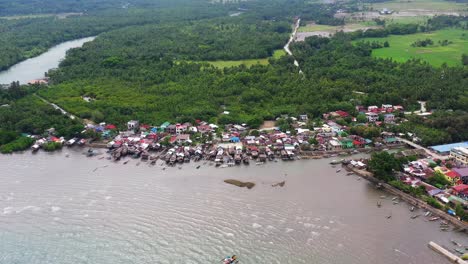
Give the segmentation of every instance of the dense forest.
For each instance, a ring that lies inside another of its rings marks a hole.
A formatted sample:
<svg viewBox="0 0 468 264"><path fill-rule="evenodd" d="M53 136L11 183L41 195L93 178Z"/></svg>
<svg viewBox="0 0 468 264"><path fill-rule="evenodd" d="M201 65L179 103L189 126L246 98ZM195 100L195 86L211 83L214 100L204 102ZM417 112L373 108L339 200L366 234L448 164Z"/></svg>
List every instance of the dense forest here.
<svg viewBox="0 0 468 264"><path fill-rule="evenodd" d="M53 16L49 17L35 17L19 19L0 19L0 59L0 70L3 70L20 61L38 55L54 45L58 44L64 41L85 37L98 35L98 34L115 29L133 25L157 24L163 21L166 23L173 21L189 21L220 16L226 16L231 8L235 8L228 5L217 5L213 6L201 1L198 5L193 4L178 8L144 9L139 8L119 9L113 9L101 11L95 11L79 16L72 16L61 19Z"/></svg>
<svg viewBox="0 0 468 264"><path fill-rule="evenodd" d="M362 32L346 34L342 32L331 38L310 37L304 42L294 43L291 48L304 74L299 74L292 57L271 58L268 65L243 66L220 69L211 65L207 61L265 58L285 45L295 16L327 17L340 6L308 4L303 1L269 1L270 5L261 0L228 5L211 4L201 12L178 13L175 17L166 10L160 10L157 16L146 15L153 11L137 9L131 11L140 14L138 20L131 14L127 19L110 19L115 10L109 11L109 17L86 17L69 18L63 21L103 19L93 25L80 24L83 30L98 34L95 25L99 24L103 33L82 48L71 50L59 69L49 72L52 86L26 89L12 88L0 99L11 106L0 109L0 128L11 131L36 133L50 126L56 126L62 135L74 134L77 129L65 130L77 124L67 119L48 112L35 93L56 103L81 118L110 122L121 126L131 119L137 119L144 123L157 125L167 121L192 121L199 119L220 123L245 122L254 127L258 126L266 119L273 119L283 114L297 115L305 113L314 118L321 117L325 111L344 110L356 114L355 105L401 104L408 110L419 109L418 99L428 101L427 107L438 112L431 119L412 119L403 126L392 129L401 133L417 129L426 145L467 139L468 73L464 67L447 67L435 68L425 62L414 60L402 63L371 57L372 48L368 43L353 44L354 39L364 36ZM422 29L411 25L390 25L381 30L370 33L397 34L408 34ZM428 25L439 28L464 25L458 19L447 18L434 18ZM230 17L228 13L242 9L242 15ZM322 23L334 24L340 22L330 18ZM21 95L12 99L11 93ZM49 116L42 121L36 117ZM85 102L84 96L92 98ZM19 40L27 39L24 34ZM28 118L32 113L36 118Z"/></svg>

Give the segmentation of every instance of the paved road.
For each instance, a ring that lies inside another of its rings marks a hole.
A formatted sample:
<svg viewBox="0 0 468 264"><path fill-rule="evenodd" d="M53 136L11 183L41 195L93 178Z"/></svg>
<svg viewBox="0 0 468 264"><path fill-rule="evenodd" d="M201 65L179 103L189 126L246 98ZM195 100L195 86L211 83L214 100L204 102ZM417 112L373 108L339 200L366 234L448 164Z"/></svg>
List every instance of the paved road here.
<svg viewBox="0 0 468 264"><path fill-rule="evenodd" d="M292 56L293 56L293 54L289 47L291 43L295 40L295 37L297 33L298 29L299 28L301 19L299 18L296 22L293 32L290 37L289 41L287 43L284 47L285 52L289 55ZM294 60L294 65L300 69L299 64L297 60ZM301 73L302 73L301 69L300 72Z"/></svg>
<svg viewBox="0 0 468 264"><path fill-rule="evenodd" d="M397 138L398 140L405 143L405 144L409 145L414 148L419 149L423 149L429 155L437 159L443 160L448 158L448 156L439 155L439 154L433 152L426 148L411 141L398 137Z"/></svg>

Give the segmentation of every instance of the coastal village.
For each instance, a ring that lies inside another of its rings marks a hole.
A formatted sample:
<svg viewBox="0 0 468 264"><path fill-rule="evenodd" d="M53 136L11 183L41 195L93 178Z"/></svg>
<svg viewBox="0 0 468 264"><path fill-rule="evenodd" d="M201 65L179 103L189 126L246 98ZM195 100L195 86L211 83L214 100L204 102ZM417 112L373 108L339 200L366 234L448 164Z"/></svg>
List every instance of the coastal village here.
<svg viewBox="0 0 468 264"><path fill-rule="evenodd" d="M38 138L32 148L34 152L51 144L58 146L69 146L78 145L86 147L85 154L90 157L96 156L95 148L107 148L108 159L114 161L125 160L122 164L127 164L132 158L155 166L158 161L164 170L166 166L177 166L180 170L184 163L201 161L205 164L212 165L222 168L245 165L263 165L269 162L288 161L299 159L313 159L338 157L331 162L334 166L342 163L352 174L365 175L369 159L358 159L344 158L353 154L395 149L396 155L411 160L396 176L401 183L414 188L422 187L427 194L446 206L445 212L456 217L456 213L453 209L458 203L468 210L468 142L463 142L426 148L418 145L419 139L415 134L397 134L385 131L368 138L352 133L354 129L343 124L342 119L351 120L355 125L368 128L383 127L387 124L396 125L404 120L404 108L397 105L383 104L379 106L357 106L356 111L360 116L353 116L344 110L338 110L324 114L320 122L312 122L306 114L295 117L282 116L273 121L266 122L260 129L251 129L245 124L230 124L223 126L198 120L193 123L175 123L165 122L158 126L143 124L136 120L130 120L123 131L118 130L117 125L104 123L86 125L82 134L90 132L100 138L96 140L81 138L65 139L54 136L55 132L53 128L47 131L47 137ZM449 184L430 184L430 179L436 176L445 178ZM415 113L423 117L431 113L420 111ZM438 220L439 216L433 216L429 220ZM445 231L445 226L440 227Z"/></svg>

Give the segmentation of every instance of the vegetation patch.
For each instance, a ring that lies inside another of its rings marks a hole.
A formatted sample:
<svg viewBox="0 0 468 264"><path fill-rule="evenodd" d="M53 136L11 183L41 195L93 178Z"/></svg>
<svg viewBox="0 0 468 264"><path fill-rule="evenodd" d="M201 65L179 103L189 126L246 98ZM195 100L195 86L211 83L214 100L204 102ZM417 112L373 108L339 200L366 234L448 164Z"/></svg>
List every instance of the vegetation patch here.
<svg viewBox="0 0 468 264"><path fill-rule="evenodd" d="M372 55L379 58L390 58L398 62L404 62L412 58L424 60L435 66L441 66L444 62L451 66L458 66L462 65L462 54L468 54L468 35L466 30L458 29L445 29L436 31L429 33L421 33L406 35L392 35L382 38L366 38L361 40L372 42L377 41L381 42L388 41L391 47L375 50L373 50Z"/></svg>
<svg viewBox="0 0 468 264"><path fill-rule="evenodd" d="M252 189L255 185L255 183L251 182L243 182L238 180L230 179L226 179L228 180L224 180L224 182L230 184L234 185L238 187L245 187L249 189Z"/></svg>

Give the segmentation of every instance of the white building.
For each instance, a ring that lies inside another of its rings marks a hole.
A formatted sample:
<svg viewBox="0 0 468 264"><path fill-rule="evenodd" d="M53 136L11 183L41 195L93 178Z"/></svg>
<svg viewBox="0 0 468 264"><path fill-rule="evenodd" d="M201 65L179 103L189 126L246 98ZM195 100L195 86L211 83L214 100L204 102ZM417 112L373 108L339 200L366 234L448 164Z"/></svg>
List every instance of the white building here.
<svg viewBox="0 0 468 264"><path fill-rule="evenodd" d="M462 164L468 165L468 148L462 147L454 147L456 148L452 148L450 152L450 157L454 159L459 162L464 163Z"/></svg>

